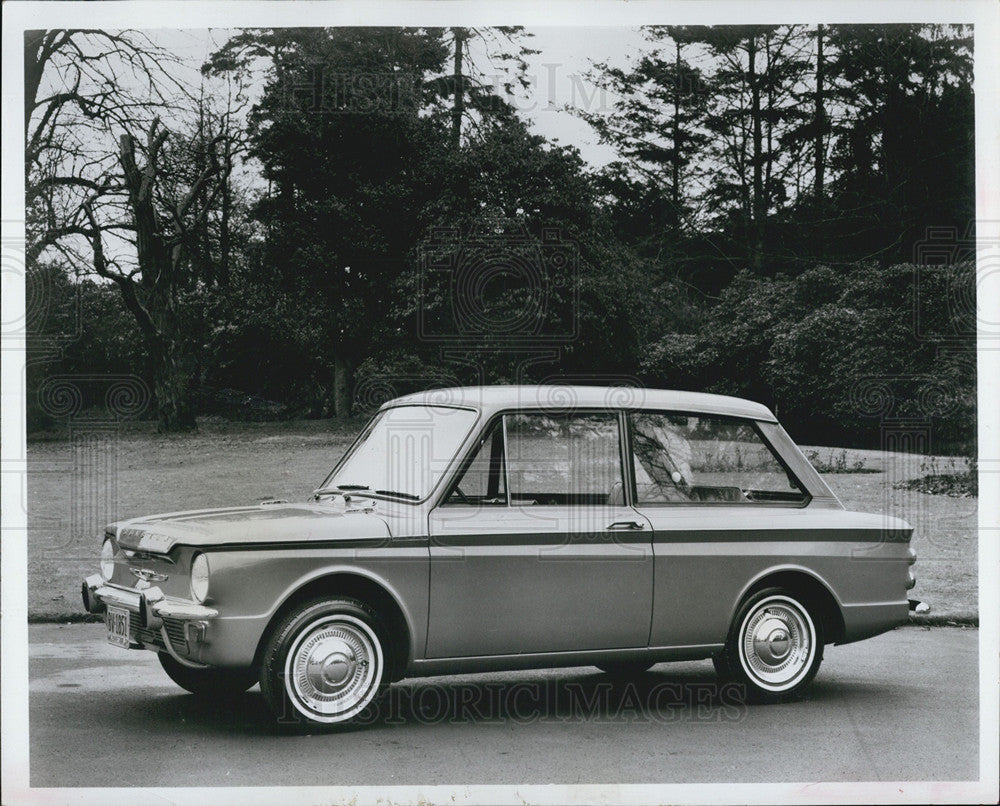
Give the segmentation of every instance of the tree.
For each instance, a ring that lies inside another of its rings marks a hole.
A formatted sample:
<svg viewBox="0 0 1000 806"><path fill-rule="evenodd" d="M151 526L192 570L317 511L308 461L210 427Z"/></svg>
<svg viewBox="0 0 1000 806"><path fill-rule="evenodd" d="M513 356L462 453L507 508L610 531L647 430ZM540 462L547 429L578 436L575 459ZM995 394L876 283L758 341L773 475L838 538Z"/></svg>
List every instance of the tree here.
<svg viewBox="0 0 1000 806"><path fill-rule="evenodd" d="M792 135L807 117L800 98L808 65L801 29L796 26L654 26L645 31L654 48L625 70L598 63L591 78L623 98L610 114L582 113L605 141L616 145L624 161L604 172L611 195L630 209L665 211L664 219L648 219L649 240L662 242L664 232L673 242L669 262L690 265L695 270L726 267L727 280L733 267L748 265L758 273L773 272L776 253L775 223L794 195L802 164L803 144ZM717 291L721 280L704 277L699 283L704 289ZM683 241L676 234L679 224L685 228ZM628 214L638 226L642 217ZM646 177L643 183L632 178L635 174Z"/></svg>
<svg viewBox="0 0 1000 806"><path fill-rule="evenodd" d="M212 271L199 261L199 247L204 248L204 233L209 214L215 207L232 170L232 148L224 134L211 135L200 128L193 143L179 144L180 148L193 146L198 156L171 154L168 144L169 133L155 117L145 134L145 143L141 143L128 131L120 136L118 157L135 239L136 261L134 267L123 267L119 261L106 255L104 240L105 225L97 217L92 202L85 202L84 210L89 225L84 234L90 239L94 271L100 276L115 283L129 312L134 316L150 354L160 428L166 431L194 428L195 421L188 394L193 371L190 323L185 315L186 296L213 279ZM185 176L171 161L184 167L201 162L205 163Z"/></svg>
<svg viewBox="0 0 1000 806"><path fill-rule="evenodd" d="M448 51L444 31L391 28L336 28L328 29L266 29L242 32L213 54L205 69L211 73L228 72L263 59L266 71L264 91L251 116L250 141L270 188L252 211L266 231L264 264L272 274L258 280L315 315L320 340L314 358L330 371L332 412L338 416L350 414L354 369L378 343L390 301L386 293L406 264L406 254L419 237L417 221L426 199L439 191L439 178L428 171L429 157L449 150L450 114L446 106L447 85L435 80L445 74Z"/></svg>
<svg viewBox="0 0 1000 806"><path fill-rule="evenodd" d="M511 97L517 92L515 85L525 90L528 86L526 57L539 53L526 46L522 40L532 36L520 26L498 26L486 28L472 28L456 27L449 29L450 40L445 37L452 54L452 72L439 81L452 99L451 112L451 148L456 151L461 147L463 125L467 118L475 125L502 111L509 114L513 109L504 96ZM492 73L487 73L477 60L485 60Z"/></svg>
<svg viewBox="0 0 1000 806"><path fill-rule="evenodd" d="M797 154L780 148L783 138L801 119L802 113L793 91L806 68L796 26L719 26L699 29L694 35L705 44L719 63L713 75L713 84L716 89L705 125L712 137L709 153L721 169L714 174L709 193L717 222L726 228L736 224L736 232L744 243L747 262L754 272L763 274L768 256L768 221L788 198L787 179L797 162Z"/></svg>
<svg viewBox="0 0 1000 806"><path fill-rule="evenodd" d="M517 382L563 373L594 379L629 374L623 367L634 366L644 327L659 319L645 266L619 239L599 202L598 187L575 148L555 145L530 132L524 120L495 117L490 125L469 137L460 154L442 153L434 170L444 191L423 209L424 232L430 233L419 245L411 262L421 270L401 274L396 312L398 333L424 336L415 345L412 338L400 344L428 364L441 360L439 350L444 350L460 376L471 382Z"/></svg>
<svg viewBox="0 0 1000 806"><path fill-rule="evenodd" d="M826 35L822 24L818 24L816 30L815 108L813 120L814 196L817 201L821 201L824 196L824 190L826 159L826 136L828 129L824 84L826 67L824 48L824 39Z"/></svg>
<svg viewBox="0 0 1000 806"><path fill-rule="evenodd" d="M106 147L112 127L132 124L170 107L170 92L180 86L167 67L176 64L176 58L136 31L109 32L94 30L39 30L25 32L24 53L25 94L24 99L27 263L32 264L44 251L80 234L85 222L83 200L97 198L116 187L109 170L116 160L114 150Z"/></svg>
<svg viewBox="0 0 1000 806"><path fill-rule="evenodd" d="M834 123L835 141L832 164L837 174L830 188L834 215L839 219L832 229L840 252L876 258L882 263L913 260L915 245L925 237L928 227L953 227L965 234L974 219L974 111L971 31L964 26L881 25L840 25L831 27L828 38L837 51L829 66L830 94L840 108Z"/></svg>
<svg viewBox="0 0 1000 806"><path fill-rule="evenodd" d="M150 359L161 429L191 428L195 423L187 397L190 352L185 331L185 298L225 273L226 253L220 258L206 248L210 215L220 199L227 199L229 178L236 152L231 124L232 105L219 114L194 97L177 77L178 61L143 35L134 32L72 31L27 32L25 45L27 258L30 266L49 249L60 252L78 275L94 274L113 283L138 326ZM160 121L161 112L183 122L185 111L196 114L189 135L171 137ZM223 249L227 251L228 211L222 202L221 230Z"/></svg>
<svg viewBox="0 0 1000 806"><path fill-rule="evenodd" d="M710 89L700 69L691 66L683 57L683 48L691 41L685 28L674 26L652 26L644 29L645 36L655 49L644 54L628 69L614 68L603 62L593 64L589 79L621 99L611 112L578 110L577 114L593 126L602 142L613 145L624 159L625 175L640 176L639 184L658 189L667 201L663 219L657 222L676 237L683 224L687 221L692 202L691 176L685 174L696 161L708 138L700 128L707 109Z"/></svg>

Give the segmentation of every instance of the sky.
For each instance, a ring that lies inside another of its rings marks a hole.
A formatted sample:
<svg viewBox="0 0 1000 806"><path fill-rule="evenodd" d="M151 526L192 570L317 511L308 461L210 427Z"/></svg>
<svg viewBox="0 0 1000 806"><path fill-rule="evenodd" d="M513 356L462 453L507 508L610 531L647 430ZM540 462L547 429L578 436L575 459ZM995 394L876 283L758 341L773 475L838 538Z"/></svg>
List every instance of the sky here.
<svg viewBox="0 0 1000 806"><path fill-rule="evenodd" d="M607 62L616 66L624 66L630 58L638 54L644 40L637 28L595 27L559 28L529 28L533 36L526 45L541 52L528 60L528 74L537 77L537 86L532 96L518 105L524 115L532 124L533 131L559 143L578 147L583 158L594 167L599 167L617 158L614 149L599 143L596 133L585 121L563 110L566 105L594 111L613 106L615 99L601 92L583 77L592 62Z"/></svg>

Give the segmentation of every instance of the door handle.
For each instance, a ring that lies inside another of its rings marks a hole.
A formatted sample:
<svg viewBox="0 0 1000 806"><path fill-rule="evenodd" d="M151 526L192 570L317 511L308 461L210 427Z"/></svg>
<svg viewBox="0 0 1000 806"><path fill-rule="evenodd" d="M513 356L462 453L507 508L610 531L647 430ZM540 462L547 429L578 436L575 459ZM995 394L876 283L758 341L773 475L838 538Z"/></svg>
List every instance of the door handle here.
<svg viewBox="0 0 1000 806"><path fill-rule="evenodd" d="M619 521L611 524L606 528L609 530L642 530L646 527L642 522L636 521Z"/></svg>

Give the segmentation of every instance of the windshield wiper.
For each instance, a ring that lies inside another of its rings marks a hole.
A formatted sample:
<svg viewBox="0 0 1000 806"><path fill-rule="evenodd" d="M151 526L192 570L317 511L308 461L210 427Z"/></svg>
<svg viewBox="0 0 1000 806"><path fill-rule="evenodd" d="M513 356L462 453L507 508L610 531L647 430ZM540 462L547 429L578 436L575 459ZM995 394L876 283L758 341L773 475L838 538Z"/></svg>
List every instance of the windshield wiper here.
<svg viewBox="0 0 1000 806"><path fill-rule="evenodd" d="M323 488L318 489L313 492L314 497L318 499L322 495L335 495L354 492L370 491L370 486L358 484L346 484L344 485L337 485L333 487Z"/></svg>
<svg viewBox="0 0 1000 806"><path fill-rule="evenodd" d="M404 499L417 501L421 500L419 495L402 492L383 490L375 490L375 494L398 497Z"/></svg>
<svg viewBox="0 0 1000 806"><path fill-rule="evenodd" d="M354 484L343 484L332 487L316 489L313 494L315 498L326 495L338 495L356 493L369 497L376 495L382 495L417 501L421 500L420 496L409 493L379 489L372 491L370 485Z"/></svg>

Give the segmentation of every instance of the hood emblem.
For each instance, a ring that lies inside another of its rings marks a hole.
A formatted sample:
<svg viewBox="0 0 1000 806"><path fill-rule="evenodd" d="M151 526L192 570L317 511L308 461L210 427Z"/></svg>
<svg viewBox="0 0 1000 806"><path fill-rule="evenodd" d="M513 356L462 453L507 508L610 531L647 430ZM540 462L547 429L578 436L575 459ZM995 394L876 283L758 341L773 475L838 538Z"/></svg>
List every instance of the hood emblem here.
<svg viewBox="0 0 1000 806"><path fill-rule="evenodd" d="M134 568L130 568L132 575L142 582L148 583L153 582L162 582L168 580L168 575L155 572L149 569L132 567Z"/></svg>

